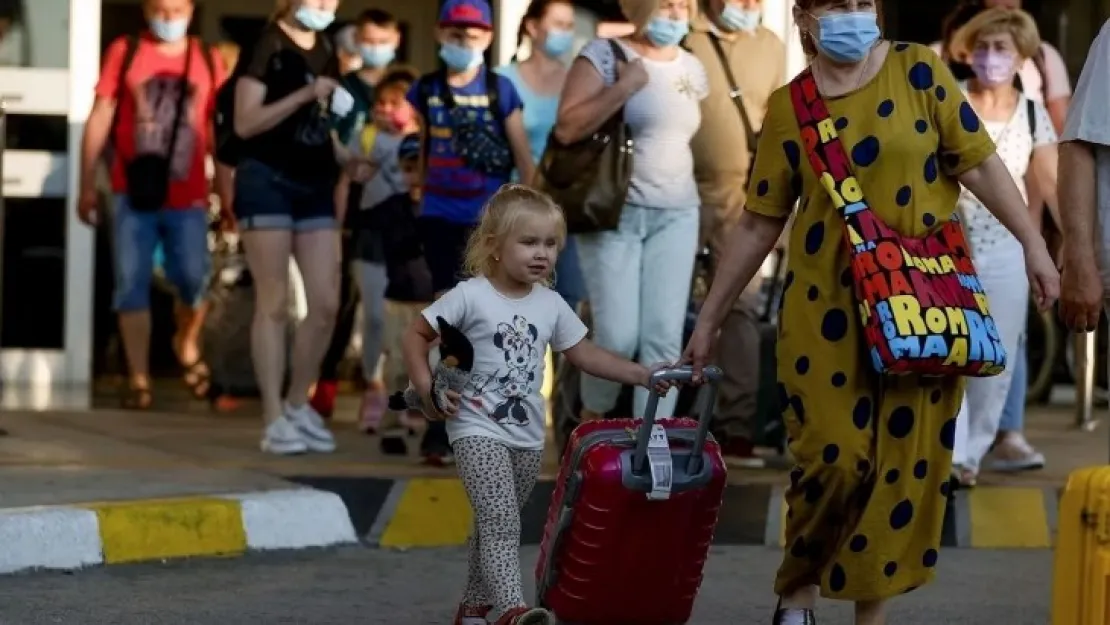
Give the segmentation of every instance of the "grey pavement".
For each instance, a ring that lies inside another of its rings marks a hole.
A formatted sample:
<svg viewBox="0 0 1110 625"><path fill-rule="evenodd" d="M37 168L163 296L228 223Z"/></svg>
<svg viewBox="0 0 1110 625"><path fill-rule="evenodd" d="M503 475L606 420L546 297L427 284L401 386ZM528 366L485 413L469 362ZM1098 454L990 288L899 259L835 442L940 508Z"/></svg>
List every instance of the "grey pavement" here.
<svg viewBox="0 0 1110 625"><path fill-rule="evenodd" d="M223 625L243 623L326 625L366 624L441 625L449 624L465 573L465 551L458 549L399 552L352 547L337 550L261 555L238 560L203 560L116 567L67 574L39 573L4 578L0 585L0 625ZM1025 551L949 550L942 552L938 583L898 599L889 618L890 625L979 625L990 622L1011 625L1044 625L1049 621L1052 557L1048 550ZM695 625L768 625L773 604L769 586L779 559L777 550L760 547L715 548L707 568L705 582L691 623ZM822 625L852 623L849 606L822 604L819 618ZM527 596L532 595L531 574L537 550L523 550Z"/></svg>

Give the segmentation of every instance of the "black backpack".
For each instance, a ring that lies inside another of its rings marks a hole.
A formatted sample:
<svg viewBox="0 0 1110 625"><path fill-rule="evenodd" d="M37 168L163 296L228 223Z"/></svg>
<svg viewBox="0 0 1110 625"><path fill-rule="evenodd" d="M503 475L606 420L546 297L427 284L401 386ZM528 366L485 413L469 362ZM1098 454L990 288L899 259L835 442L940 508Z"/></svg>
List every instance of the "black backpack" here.
<svg viewBox="0 0 1110 625"><path fill-rule="evenodd" d="M237 166L242 158L243 139L236 134L234 128L235 106L235 95L237 80L244 75L255 51L251 49L243 49L233 71L218 91L216 97L214 118L215 160L221 164L232 167ZM330 38L321 34L320 38L329 56L334 54ZM279 51L276 46L274 52Z"/></svg>

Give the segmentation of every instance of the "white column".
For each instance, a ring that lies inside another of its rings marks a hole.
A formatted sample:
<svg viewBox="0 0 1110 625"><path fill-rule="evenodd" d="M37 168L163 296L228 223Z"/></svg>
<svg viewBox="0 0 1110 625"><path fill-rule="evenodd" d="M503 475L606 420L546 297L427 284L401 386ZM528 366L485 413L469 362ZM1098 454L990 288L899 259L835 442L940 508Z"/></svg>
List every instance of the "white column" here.
<svg viewBox="0 0 1110 625"><path fill-rule="evenodd" d="M495 19L495 32L493 56L494 67L507 64L517 52L517 38L520 23L528 8L529 0L492 0Z"/></svg>
<svg viewBox="0 0 1110 625"><path fill-rule="evenodd" d="M787 53L786 66L786 79L790 80L805 67L806 61L792 14L794 4L793 0L764 0L764 25L777 34L786 44Z"/></svg>
<svg viewBox="0 0 1110 625"><path fill-rule="evenodd" d="M95 245L94 232L76 218L76 204L78 196L81 143L86 121L94 99L94 89L99 75L100 54L101 0L69 0L69 103L68 170L66 272L65 365L64 382L72 384L90 383L92 364Z"/></svg>

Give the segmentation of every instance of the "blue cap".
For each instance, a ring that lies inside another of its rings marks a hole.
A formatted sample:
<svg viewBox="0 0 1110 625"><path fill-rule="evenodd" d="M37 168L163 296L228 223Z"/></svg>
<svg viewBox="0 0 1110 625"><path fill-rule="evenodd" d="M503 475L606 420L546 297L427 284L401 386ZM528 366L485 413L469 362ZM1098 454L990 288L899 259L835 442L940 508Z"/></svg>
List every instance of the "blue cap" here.
<svg viewBox="0 0 1110 625"><path fill-rule="evenodd" d="M441 9L439 17L439 26L456 26L481 28L489 30L493 30L492 10L487 0L446 0Z"/></svg>
<svg viewBox="0 0 1110 625"><path fill-rule="evenodd" d="M398 160L403 161L419 158L421 150L421 138L419 134L414 133L404 136L398 146Z"/></svg>

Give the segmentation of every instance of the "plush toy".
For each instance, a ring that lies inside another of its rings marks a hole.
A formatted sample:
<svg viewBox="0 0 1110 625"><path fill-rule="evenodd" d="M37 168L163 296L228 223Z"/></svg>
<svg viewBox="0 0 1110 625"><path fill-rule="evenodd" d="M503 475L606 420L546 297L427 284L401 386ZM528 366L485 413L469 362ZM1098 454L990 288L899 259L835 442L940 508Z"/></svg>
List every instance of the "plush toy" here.
<svg viewBox="0 0 1110 625"><path fill-rule="evenodd" d="M461 394L469 381L474 362L474 347L464 334L441 317L436 318L440 340L439 351L440 359L433 369L431 399L433 407L426 407L418 391L410 384L404 392L399 392L390 397L389 408L396 411L417 410L428 416L431 408L441 414L448 390ZM439 418L438 414L431 417Z"/></svg>

